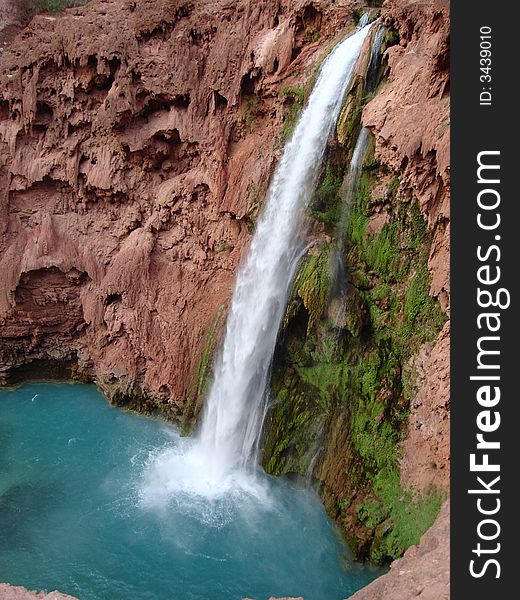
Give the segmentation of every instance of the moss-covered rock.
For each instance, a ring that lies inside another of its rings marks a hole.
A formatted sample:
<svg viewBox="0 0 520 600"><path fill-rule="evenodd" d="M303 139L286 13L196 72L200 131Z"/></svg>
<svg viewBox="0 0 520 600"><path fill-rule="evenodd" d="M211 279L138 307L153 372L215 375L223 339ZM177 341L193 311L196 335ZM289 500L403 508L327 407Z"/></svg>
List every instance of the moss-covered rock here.
<svg viewBox="0 0 520 600"><path fill-rule="evenodd" d="M411 358L423 343L434 339L445 320L437 302L429 296L429 273L426 265L432 240L414 198L400 197L398 179L388 176L374 159L372 143L368 149L355 196L346 219L336 224L335 240L320 243L303 261L297 274L274 361L272 400L264 428L263 465L272 474L299 473L312 475L321 485L321 493L328 511L344 526L356 555L381 562L399 557L432 524L442 499L434 489L421 498L402 488L399 476L399 445L406 431L410 396L404 373ZM344 282L334 271L332 258L338 254L345 269ZM384 224L378 228L372 225L375 213L384 215ZM337 163L340 150L327 158L332 165ZM383 180L388 182L383 192L374 193Z"/></svg>
<svg viewBox="0 0 520 600"><path fill-rule="evenodd" d="M195 424L197 416L201 413L203 401L208 392L212 374L214 357L225 321L226 310L226 306L222 305L215 313L210 323L205 337L203 349L200 355L198 365L196 370L192 377L187 396L183 409L181 420L181 429L182 433L187 434L191 432Z"/></svg>

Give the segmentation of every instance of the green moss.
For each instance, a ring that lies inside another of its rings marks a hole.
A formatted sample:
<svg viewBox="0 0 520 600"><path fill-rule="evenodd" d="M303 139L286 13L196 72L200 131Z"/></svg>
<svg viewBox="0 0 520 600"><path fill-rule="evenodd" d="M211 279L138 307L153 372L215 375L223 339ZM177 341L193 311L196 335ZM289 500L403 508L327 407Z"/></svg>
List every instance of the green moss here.
<svg viewBox="0 0 520 600"><path fill-rule="evenodd" d="M359 178L356 194L347 221L347 235L351 242L362 247L366 239L366 230L368 223L368 217L366 212L370 199L370 192L372 184L370 175L364 169Z"/></svg>
<svg viewBox="0 0 520 600"><path fill-rule="evenodd" d="M315 399L320 412L326 415L329 414L337 399L340 392L344 389L349 372L344 364L321 362L313 366L297 367L296 371L301 381L306 383L316 389L318 393Z"/></svg>
<svg viewBox="0 0 520 600"><path fill-rule="evenodd" d="M288 139L292 134L296 125L302 106L303 107L305 100L305 90L301 87L286 87L282 89L282 94L289 100L285 107L284 122L282 131L284 139Z"/></svg>
<svg viewBox="0 0 520 600"><path fill-rule="evenodd" d="M443 495L434 490L430 490L423 495L414 496L413 492L403 490L398 471L396 467L388 466L379 472L374 482L374 490L377 495L377 499L370 499L358 507L358 516L368 529L376 530L380 527L380 534L376 536L372 547L371 558L377 562L399 558L408 547L418 544L423 533L433 524L444 499Z"/></svg>
<svg viewBox="0 0 520 600"><path fill-rule="evenodd" d="M37 3L41 10L46 12L53 13L59 12L65 9L68 3L68 0L37 0Z"/></svg>
<svg viewBox="0 0 520 600"><path fill-rule="evenodd" d="M421 213L417 203L413 203L409 208L409 216L405 233L407 246L413 251L420 250L421 245L428 243L428 236L427 225Z"/></svg>
<svg viewBox="0 0 520 600"><path fill-rule="evenodd" d="M259 102L259 98L256 96L248 96L245 100L245 107L243 110L243 119L246 131L251 134L253 125L256 115L256 110L258 106Z"/></svg>
<svg viewBox="0 0 520 600"><path fill-rule="evenodd" d="M351 492L362 496L364 487L368 492L368 499L356 508L360 521L374 534L369 556L378 563L400 556L409 545L416 542L433 521L440 505L441 497L434 491L419 499L402 489L398 476L399 446L408 414L406 405L402 403L401 368L402 360L391 338L381 338L376 344L353 338L345 346L335 332L326 325L326 318L322 320L300 343L285 345L284 355L276 358L286 366L276 371L273 386L275 400L268 414L266 429L269 433L264 449L266 470L272 473L298 472L305 473L321 441L318 432L332 423L340 411L348 415L348 441L342 452L351 452L361 460L354 463L346 480L352 480ZM345 518L353 507L346 497L337 499L336 506L339 515ZM384 300L391 286L382 284L374 290L375 301Z"/></svg>
<svg viewBox="0 0 520 600"><path fill-rule="evenodd" d="M282 89L282 94L286 96L291 96L296 100L301 107L305 101L305 89L302 87L291 86L293 87L286 87Z"/></svg>
<svg viewBox="0 0 520 600"><path fill-rule="evenodd" d="M55 13L60 12L69 6L78 6L86 4L89 0L75 0L75 2L71 2L70 0L36 0L37 4L41 10L50 13Z"/></svg>
<svg viewBox="0 0 520 600"><path fill-rule="evenodd" d="M330 264L330 257L329 248L325 247L318 253L310 256L304 261L297 274L294 286L296 291L296 295L302 300L304 305L308 312L308 322L307 331L310 332L315 324L324 317L328 305L327 301L329 296L331 283Z"/></svg>
<svg viewBox="0 0 520 600"><path fill-rule="evenodd" d="M361 117L363 110L366 105L372 98L375 92L371 89L367 89L367 82L364 77L357 75L353 80L345 98L336 127L337 136L339 144L347 150L350 155L353 151L361 126ZM371 159L374 163L374 168L379 165L371 152Z"/></svg>
<svg viewBox="0 0 520 600"><path fill-rule="evenodd" d="M400 41L400 37L399 33L396 29L387 29L385 37L383 41L382 52L383 52L389 47L398 44Z"/></svg>
<svg viewBox="0 0 520 600"><path fill-rule="evenodd" d="M275 383L277 392L273 404L273 410L268 412L266 428L276 434L268 437L264 442L264 457L269 457L263 465L267 472L277 475L290 472L295 473L305 473L306 466L311 459L319 434L317 414L319 414L313 396L297 382L297 377L293 370L289 369L284 372L283 377Z"/></svg>
<svg viewBox="0 0 520 600"><path fill-rule="evenodd" d="M214 353L216 349L218 340L218 335L221 330L224 321L226 308L223 304L216 312L212 319L207 332L203 349L200 356L197 368L188 391L182 419L181 428L182 433L186 435L190 433L192 426L202 407L203 399L208 392L212 370Z"/></svg>
<svg viewBox="0 0 520 600"><path fill-rule="evenodd" d="M291 104L285 111L283 128L282 130L283 136L285 140L289 139L294 131L298 118L300 111L300 106L297 104Z"/></svg>
<svg viewBox="0 0 520 600"><path fill-rule="evenodd" d="M360 8L354 8L352 12L352 14L354 21L356 25L358 24L362 16L363 16L364 10Z"/></svg>
<svg viewBox="0 0 520 600"><path fill-rule="evenodd" d="M365 258L369 268L375 271L385 279L395 275L398 268L396 261L399 253L398 244L398 227L397 223L391 223L384 226L380 233L368 237L364 246Z"/></svg>
<svg viewBox="0 0 520 600"><path fill-rule="evenodd" d="M305 38L307 43L313 43L319 40L320 39L320 35L319 31L311 30L310 29L306 31Z"/></svg>
<svg viewBox="0 0 520 600"><path fill-rule="evenodd" d="M366 231L368 223L368 219L364 213L360 212L355 213L351 214L349 219L350 237L351 240L356 243L362 244L366 236Z"/></svg>
<svg viewBox="0 0 520 600"><path fill-rule="evenodd" d="M369 530L373 530L374 539L370 551L370 558L376 562L398 558L411 545L419 542L420 537L433 522L442 502L442 496L433 489L421 497L414 497L411 491L405 491L401 486L398 468L399 453L398 449L403 433L403 425L407 419L407 410L394 401L401 396L401 370L399 358L390 348L381 354L381 350L374 350L362 360L353 374L350 385L357 391L355 405L351 411L350 438L356 451L362 459L364 477L373 496L358 506L358 517ZM393 397L387 394L392 389Z"/></svg>
<svg viewBox="0 0 520 600"><path fill-rule="evenodd" d="M363 106L362 101L362 90L358 97L348 97L346 104L343 108L337 123L337 128L338 138L341 144L348 146L353 150L355 142L360 125Z"/></svg>
<svg viewBox="0 0 520 600"><path fill-rule="evenodd" d="M392 179L388 188L388 194L389 198L396 198L397 196L397 192L399 188L400 184L400 177L396 175Z"/></svg>
<svg viewBox="0 0 520 600"><path fill-rule="evenodd" d="M426 266L422 265L411 275L411 279L405 295L404 306L404 319L403 330L399 334L405 338L412 339L419 333L421 341L431 341L436 336L446 319L439 309L438 303L429 295L430 277Z"/></svg>
<svg viewBox="0 0 520 600"><path fill-rule="evenodd" d="M327 165L321 180L315 192L311 206L311 212L314 218L324 223L330 227L334 227L337 225L340 215L341 198L339 192L341 186L343 181L344 171L342 166Z"/></svg>
<svg viewBox="0 0 520 600"><path fill-rule="evenodd" d="M218 240L220 241L216 244L215 251L218 253L228 251L232 249L233 248L231 244L226 240Z"/></svg>

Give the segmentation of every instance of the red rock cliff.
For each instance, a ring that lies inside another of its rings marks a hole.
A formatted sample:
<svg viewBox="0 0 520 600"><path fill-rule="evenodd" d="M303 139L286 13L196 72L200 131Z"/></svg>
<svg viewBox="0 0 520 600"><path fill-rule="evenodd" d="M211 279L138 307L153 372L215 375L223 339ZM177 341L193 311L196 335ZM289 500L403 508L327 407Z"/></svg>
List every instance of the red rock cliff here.
<svg viewBox="0 0 520 600"><path fill-rule="evenodd" d="M385 86L368 105L363 115L364 124L376 135L376 155L381 162L400 175L401 189L414 195L433 235L429 264L432 280L430 294L438 299L443 310L449 314L450 274L449 248L450 244L450 73L449 69L450 45L450 10L448 0L386 0L386 23L399 32L400 43L388 49L389 76ZM423 490L432 484L445 491L449 489L450 452L449 447L449 414L450 403L449 386L450 324L448 320L434 344L425 344L416 358L413 367L417 374L418 390L411 407L408 437L404 444L401 471L403 484Z"/></svg>
<svg viewBox="0 0 520 600"><path fill-rule="evenodd" d="M30 363L33 372L53 364L96 379L112 398L137 394L171 403L173 415L184 401L209 327L220 307L228 301L238 260L250 236L250 226L282 142L280 134L284 111L282 88L308 77L334 34L352 21L348 2L271 0L267 1L93 0L87 5L56 16L38 15L0 56L0 383L14 379L22 366Z"/></svg>
<svg viewBox="0 0 520 600"><path fill-rule="evenodd" d="M364 124L370 128L376 137L376 153L379 160L401 176L401 188L417 196L422 211L434 236L429 261L432 276L431 295L438 298L445 312L449 315L450 277L449 249L450 245L450 156L449 152L450 136L450 83L449 60L450 12L448 0L387 0L386 22L400 32L400 44L389 48L389 74L387 84L368 105L363 115ZM411 405L408 434L403 446L400 477L405 485L422 491L433 485L449 494L450 458L450 321L446 322L436 341L423 346L413 364L418 376L417 394ZM448 600L450 596L450 516L448 499L444 505L434 525L423 536L420 544L409 549L401 559L393 563L390 572L353 596L357 600L390 600L420 598L427 600Z"/></svg>

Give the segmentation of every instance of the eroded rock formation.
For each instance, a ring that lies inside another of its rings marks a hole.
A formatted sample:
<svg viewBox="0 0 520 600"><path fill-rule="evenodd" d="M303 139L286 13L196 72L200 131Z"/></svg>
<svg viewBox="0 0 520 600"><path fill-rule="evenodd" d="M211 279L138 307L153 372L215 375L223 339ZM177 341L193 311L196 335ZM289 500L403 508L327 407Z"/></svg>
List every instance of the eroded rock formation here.
<svg viewBox="0 0 520 600"><path fill-rule="evenodd" d="M164 403L175 417L186 399L210 323L229 298L237 263L249 239L255 215L283 140L280 132L290 97L281 90L309 77L332 36L352 20L348 4L323 1L199 2L160 0L92 0L86 7L67 10L61 15L38 15L0 56L0 119L0 382L15 381L18 369L30 363L33 373L53 360L69 376L94 378L112 400L135 405Z"/></svg>
<svg viewBox="0 0 520 600"><path fill-rule="evenodd" d="M438 298L442 308L449 314L450 236L450 98L449 45L450 27L449 2L442 0L422 0L418 2L387 0L386 24L399 32L400 43L388 49L389 76L385 86L368 105L363 114L363 122L376 135L376 157L400 176L401 188L415 195L433 236L428 264L432 277L430 295ZM416 359L415 369L418 376L418 389L411 406L408 438L405 442L401 473L404 482L423 490L432 484L445 491L449 491L449 409L450 405L449 382L450 326L448 321L435 343L424 345Z"/></svg>
<svg viewBox="0 0 520 600"><path fill-rule="evenodd" d="M1 54L11 41L27 24L37 9L36 4L31 0L24 0L23 2L19 0L0 0L0 52Z"/></svg>
<svg viewBox="0 0 520 600"><path fill-rule="evenodd" d="M48 593L41 591L39 592L31 591L19 586L13 586L6 584L0 584L0 599L3 600L78 600L71 596L55 591Z"/></svg>

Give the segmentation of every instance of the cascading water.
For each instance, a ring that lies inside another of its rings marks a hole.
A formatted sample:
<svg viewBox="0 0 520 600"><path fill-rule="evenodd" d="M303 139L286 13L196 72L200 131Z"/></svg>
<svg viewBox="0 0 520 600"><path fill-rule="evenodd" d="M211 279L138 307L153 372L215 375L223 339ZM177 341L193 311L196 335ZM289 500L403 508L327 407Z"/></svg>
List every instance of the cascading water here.
<svg viewBox="0 0 520 600"><path fill-rule="evenodd" d="M185 492L214 497L234 489L248 487L247 467L256 464L256 447L262 424L269 371L280 323L284 313L289 287L304 246L305 210L315 189L328 137L337 119L345 92L350 82L364 41L371 28L367 24L336 46L322 65L315 87L290 139L285 148L269 190L265 207L257 226L246 260L239 270L227 323L224 341L216 362L214 377L205 409L201 430L191 446L181 456L177 449L157 459L149 481L156 495L160 486L168 494Z"/></svg>
<svg viewBox="0 0 520 600"><path fill-rule="evenodd" d="M361 29L368 25L372 17L372 15L370 11L366 11L368 12L363 13L360 18L358 24L358 29Z"/></svg>
<svg viewBox="0 0 520 600"><path fill-rule="evenodd" d="M359 178L366 151L368 138L368 130L364 127L362 127L355 145L349 167L347 184L343 198L343 204L346 215L350 208L353 197L356 191ZM344 219L342 219L341 225L344 230Z"/></svg>
<svg viewBox="0 0 520 600"><path fill-rule="evenodd" d="M378 72L381 65L381 50L384 38L387 30L383 25L379 24L376 28L373 37L371 45L371 52L370 61L368 69L367 80L365 90L369 93L374 91L378 80Z"/></svg>
<svg viewBox="0 0 520 600"><path fill-rule="evenodd" d="M368 131L365 127L361 127L352 155L347 176L347 183L343 197L343 214L340 220L340 226L343 231L345 230L345 218L350 210L353 197L356 192L363 163L367 147L368 137ZM381 63L381 48L386 30L384 26L378 25L374 33L370 53L370 60L367 72L366 92L373 92L378 80L378 73ZM341 239L341 235L337 235L338 239Z"/></svg>
<svg viewBox="0 0 520 600"><path fill-rule="evenodd" d="M346 185L342 194L341 212L339 217L335 235L336 247L335 251L331 256L330 270L334 284L331 297L344 298L348 288L348 277L344 260L347 225L348 220L356 194L367 149L369 137L369 130L361 126L354 148L346 177ZM377 25L372 38L370 54L370 60L367 71L367 77L365 89L368 93L373 92L377 84L379 71L381 64L381 49L386 30L384 26ZM345 308L343 302L337 302L332 310L338 321ZM364 18L369 13L365 13Z"/></svg>
<svg viewBox="0 0 520 600"><path fill-rule="evenodd" d="M303 248L302 224L304 211L315 189L317 176L328 137L338 115L345 90L350 80L363 42L369 30L366 26L338 45L324 63L314 90L290 140L285 149L268 194L265 210L260 220L246 260L239 272L226 329L224 344L216 365L214 381L210 391L200 437L201 448L215 469L225 474L237 467L243 468L254 455L255 444L261 427L263 403L270 364L292 277Z"/></svg>

